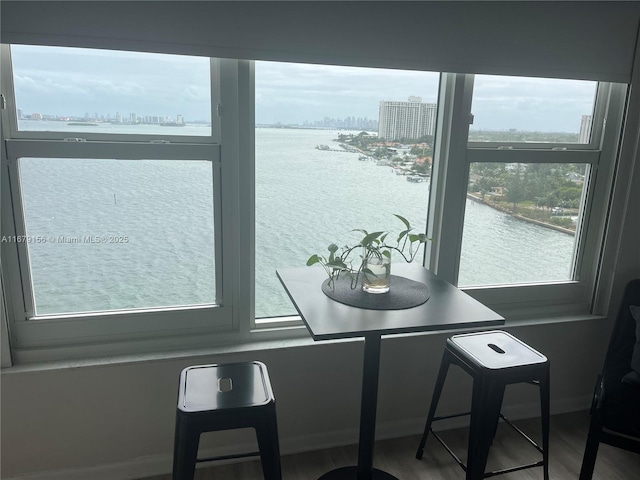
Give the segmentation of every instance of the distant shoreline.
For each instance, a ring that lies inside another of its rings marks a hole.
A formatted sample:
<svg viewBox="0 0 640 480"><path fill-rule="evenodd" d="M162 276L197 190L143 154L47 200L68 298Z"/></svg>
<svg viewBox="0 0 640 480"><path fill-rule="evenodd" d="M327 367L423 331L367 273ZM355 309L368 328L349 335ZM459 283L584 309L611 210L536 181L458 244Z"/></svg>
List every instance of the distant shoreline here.
<svg viewBox="0 0 640 480"><path fill-rule="evenodd" d="M574 236L575 236L575 231L556 225L538 220L529 218L512 212L505 208L501 208L494 204L486 201L478 195L468 192L466 197L471 200L488 206L494 209L507 214L517 219L536 225Z"/></svg>

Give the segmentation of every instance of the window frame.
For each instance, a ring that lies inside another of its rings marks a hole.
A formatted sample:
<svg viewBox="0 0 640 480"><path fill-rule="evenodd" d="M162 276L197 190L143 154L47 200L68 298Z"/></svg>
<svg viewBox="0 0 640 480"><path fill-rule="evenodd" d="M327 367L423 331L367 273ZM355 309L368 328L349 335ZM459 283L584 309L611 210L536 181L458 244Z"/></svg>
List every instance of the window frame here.
<svg viewBox="0 0 640 480"><path fill-rule="evenodd" d="M605 83L598 83L590 144L576 144L503 142L478 142L468 141L474 78L471 74L443 74L443 86L441 90L440 129L442 135L437 142L434 163L438 164L432 180L431 204L433 208L429 215L428 235L435 240L428 254L428 263L437 274L454 284L458 281L466 199L470 164L476 162L509 163L588 163L593 168L584 203L584 222L578 237L574 279L568 281L489 286L460 287L467 293L512 320L548 316L587 314L592 313L592 299L599 272L599 260L603 244L610 196L612 190L627 90L626 85Z"/></svg>
<svg viewBox="0 0 640 480"><path fill-rule="evenodd" d="M14 360L21 362L202 347L218 344L233 346L250 340L282 338L306 333L298 315L255 319L255 72L253 60L211 59L212 135L206 137L106 134L83 132L31 132L17 130L9 45L1 45L2 93L14 112L3 109L2 222L2 235L16 235L15 222L21 222L21 207L13 210L11 201L18 194L16 159L21 156L39 156L49 158L53 148L60 158L114 158L114 151L122 158L134 151L146 159L150 151L164 158L175 158L177 151L196 157L206 150L214 159L214 179L220 200L214 206L217 226L216 264L222 272L222 307L199 306L143 309L139 310L27 318L30 306L23 289L25 252L20 253L20 246L2 245L2 265L9 334ZM566 315L586 315L592 313L614 182L628 85L599 83L592 123L590 144L568 144L505 142L468 142L474 75L441 73L437 112L433 165L426 234L431 240L426 244L424 265L449 282L457 283L470 162L495 160L497 154L504 163L521 163L517 159L536 158L535 163L588 163L595 166L586 203L585 218L588 222L581 240L575 281L489 287L464 287L466 292L507 317L508 321Z"/></svg>
<svg viewBox="0 0 640 480"><path fill-rule="evenodd" d="M230 214L237 203L237 170L230 154L222 161L223 131L219 108L222 92L226 90L228 101L227 110L230 115L238 109L229 93L229 74L234 62L226 63L226 72L221 72L221 60L210 58L212 128L210 136L195 136L120 134L85 132L45 132L21 131L17 129L17 109L14 96L10 45L1 45L3 96L10 108L3 109L2 220L2 235L13 236L25 235L26 227L23 211L18 159L23 157L42 158L100 159L206 161L211 162L213 185L216 297L216 304L143 308L137 309L43 315L35 315L33 288L26 243L5 243L2 248L3 272L7 287L7 307L10 314L9 328L14 355L25 361L77 355L71 351L105 354L118 350L125 352L161 348L164 344L176 348L194 345L196 335L203 341L229 341L229 335L238 330L237 305L237 269L233 260L237 255L236 215ZM231 132L224 132L229 140Z"/></svg>

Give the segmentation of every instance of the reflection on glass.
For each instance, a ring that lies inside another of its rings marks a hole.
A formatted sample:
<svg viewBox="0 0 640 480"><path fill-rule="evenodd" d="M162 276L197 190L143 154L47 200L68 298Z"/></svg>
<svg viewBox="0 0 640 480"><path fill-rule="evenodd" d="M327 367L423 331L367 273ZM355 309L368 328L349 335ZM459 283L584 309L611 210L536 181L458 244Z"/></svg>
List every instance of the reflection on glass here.
<svg viewBox="0 0 640 480"><path fill-rule="evenodd" d="M464 227L458 286L493 285L571 280L575 255L575 235L583 216L582 206L588 168L586 164L529 164L471 163Z"/></svg>
<svg viewBox="0 0 640 480"><path fill-rule="evenodd" d="M37 314L51 314L215 303L214 234L212 171L211 162L199 161L60 159L21 158L19 162L27 236L20 240L27 242Z"/></svg>
<svg viewBox="0 0 640 480"><path fill-rule="evenodd" d="M19 131L47 131L90 132L110 134L190 135L205 136L211 135L211 113L210 62L208 58L146 53L74 48L13 45L11 49Z"/></svg>
<svg viewBox="0 0 640 480"><path fill-rule="evenodd" d="M472 108L474 119L469 132L469 141L482 142L530 142L553 143L589 143L591 132L597 82L571 80L475 75Z"/></svg>
<svg viewBox="0 0 640 480"><path fill-rule="evenodd" d="M435 116L439 77L437 73L260 62L256 62L256 225L255 283L256 318L296 314L275 274L276 268L303 267L311 254L326 252L329 244L353 244L363 237L352 229L383 230L398 234L404 226L393 214L399 214L407 218L418 233L425 231L435 124L428 123L431 115ZM420 253L415 261L420 263L424 257ZM392 257L392 262L402 261Z"/></svg>

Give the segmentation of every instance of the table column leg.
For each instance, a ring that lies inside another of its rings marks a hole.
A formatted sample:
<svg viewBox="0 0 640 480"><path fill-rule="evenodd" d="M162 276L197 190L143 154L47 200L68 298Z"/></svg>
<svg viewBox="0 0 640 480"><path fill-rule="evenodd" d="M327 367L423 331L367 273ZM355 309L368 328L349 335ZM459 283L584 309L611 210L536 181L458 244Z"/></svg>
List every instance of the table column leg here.
<svg viewBox="0 0 640 480"><path fill-rule="evenodd" d="M378 384L381 338L380 334L365 334L362 386L359 443L358 458L358 465L338 468L321 476L319 480L398 480L394 475L373 468L373 459L375 436Z"/></svg>
<svg viewBox="0 0 640 480"><path fill-rule="evenodd" d="M380 334L365 335L364 350L364 356L362 386L361 409L359 442L358 465L358 480L368 480L372 478L373 472L373 456L375 437L379 369L381 338Z"/></svg>

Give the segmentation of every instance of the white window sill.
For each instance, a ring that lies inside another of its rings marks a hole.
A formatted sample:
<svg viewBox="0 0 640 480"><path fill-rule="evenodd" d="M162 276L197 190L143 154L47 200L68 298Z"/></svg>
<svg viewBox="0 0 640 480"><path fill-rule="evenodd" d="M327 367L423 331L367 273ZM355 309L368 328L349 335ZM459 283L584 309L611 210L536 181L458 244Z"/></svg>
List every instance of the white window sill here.
<svg viewBox="0 0 640 480"><path fill-rule="evenodd" d="M26 363L2 369L1 374L6 375L29 372L105 366L140 364L150 362L171 361L188 359L197 363L199 358L238 353L295 348L302 348L331 343L350 343L361 342L362 338L343 339L315 342L309 335L306 328L301 325L283 328L263 328L250 332L251 340L230 344L157 352L117 355L73 360L41 361ZM532 319L507 321L503 327L491 327L490 329L529 327L544 325L592 321L601 321L607 317L596 315L570 315ZM400 334L384 337L397 339L422 335L448 335L459 333L459 330L441 330L433 332L421 332Z"/></svg>

